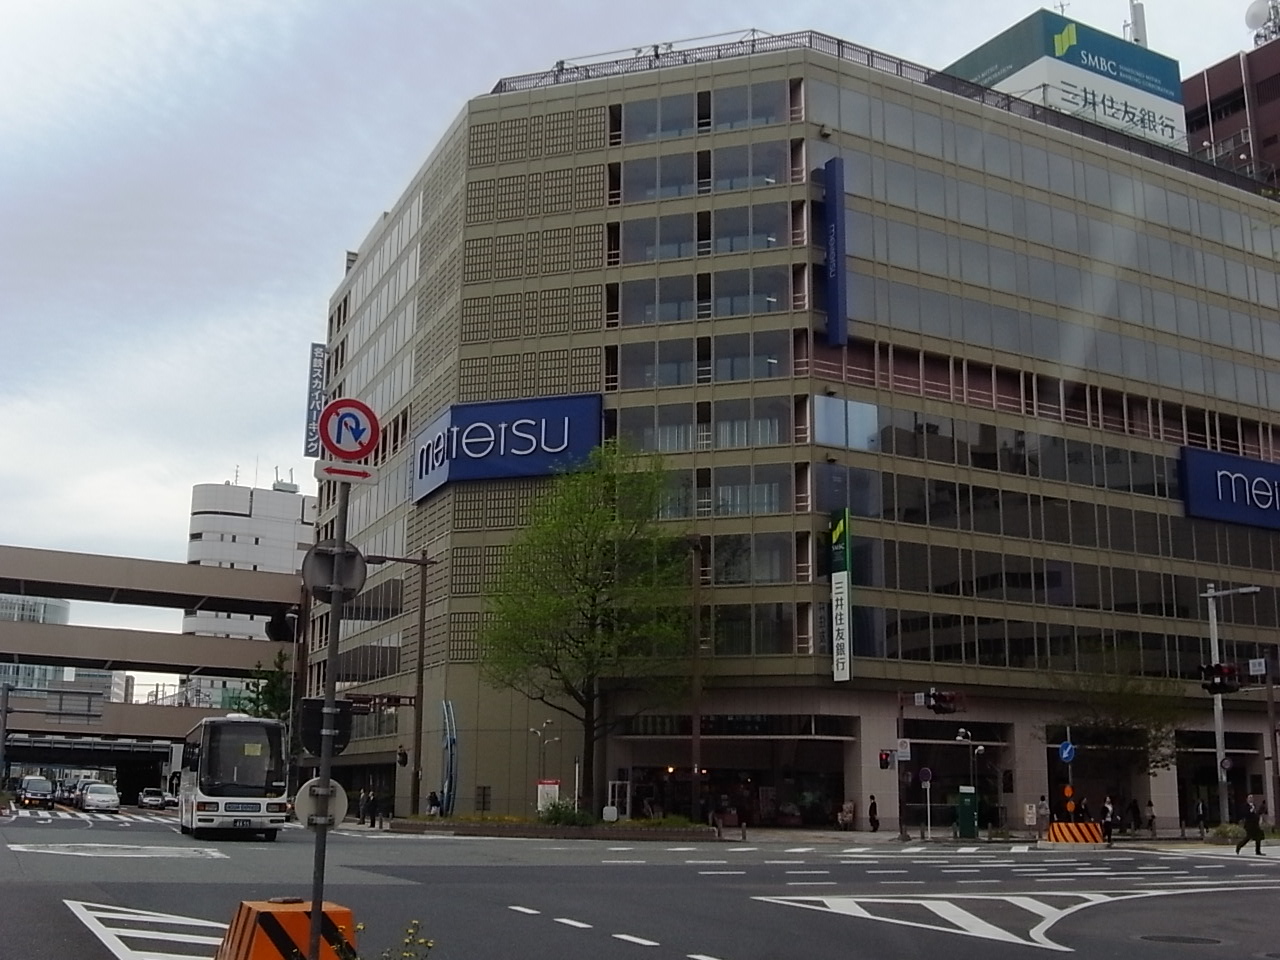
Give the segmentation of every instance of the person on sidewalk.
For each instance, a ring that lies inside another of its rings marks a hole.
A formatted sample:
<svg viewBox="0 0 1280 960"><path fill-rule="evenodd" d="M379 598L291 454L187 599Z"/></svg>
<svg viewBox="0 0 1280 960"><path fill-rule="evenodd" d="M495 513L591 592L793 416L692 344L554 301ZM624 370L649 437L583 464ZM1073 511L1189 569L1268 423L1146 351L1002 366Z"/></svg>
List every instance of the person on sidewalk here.
<svg viewBox="0 0 1280 960"><path fill-rule="evenodd" d="M1206 806L1203 799L1198 799L1195 804L1194 811L1195 823L1197 827L1200 839L1204 840L1207 832L1206 827Z"/></svg>
<svg viewBox="0 0 1280 960"><path fill-rule="evenodd" d="M1157 834L1156 829L1156 817L1153 802L1149 799L1146 804L1146 822L1151 838L1156 838Z"/></svg>
<svg viewBox="0 0 1280 960"><path fill-rule="evenodd" d="M1129 830L1131 834L1136 834L1140 826L1140 811L1136 797L1130 799L1129 803L1126 808L1126 815L1129 826Z"/></svg>
<svg viewBox="0 0 1280 960"><path fill-rule="evenodd" d="M870 795L868 810L868 816L871 832L878 832L880 822L878 814L878 806L875 795Z"/></svg>
<svg viewBox="0 0 1280 960"><path fill-rule="evenodd" d="M1245 832L1244 838L1237 844L1235 851L1238 856L1243 847L1252 841L1255 846L1255 855L1264 856L1261 845L1264 835L1260 821L1260 812L1259 807L1253 796L1249 795L1246 799L1246 807L1241 819L1241 824Z"/></svg>
<svg viewBox="0 0 1280 960"><path fill-rule="evenodd" d="M1050 820L1051 813L1050 806L1045 795L1041 795L1039 800L1036 805L1036 817L1037 839L1044 839Z"/></svg>
<svg viewBox="0 0 1280 960"><path fill-rule="evenodd" d="M381 791L376 787L370 787L368 799L369 827L376 829L381 829L383 820L383 799L381 795Z"/></svg>
<svg viewBox="0 0 1280 960"><path fill-rule="evenodd" d="M441 813L441 805L439 797L435 791L431 791L428 795L427 800L427 812L428 816L439 816Z"/></svg>
<svg viewBox="0 0 1280 960"><path fill-rule="evenodd" d="M1108 794L1104 799L1101 809L1101 822L1102 836L1104 841L1108 847L1113 846L1112 834L1115 812L1113 803L1111 798Z"/></svg>
<svg viewBox="0 0 1280 960"><path fill-rule="evenodd" d="M358 825L364 825L368 814L368 806L369 802L368 791L362 787L359 794L357 802L358 821Z"/></svg>

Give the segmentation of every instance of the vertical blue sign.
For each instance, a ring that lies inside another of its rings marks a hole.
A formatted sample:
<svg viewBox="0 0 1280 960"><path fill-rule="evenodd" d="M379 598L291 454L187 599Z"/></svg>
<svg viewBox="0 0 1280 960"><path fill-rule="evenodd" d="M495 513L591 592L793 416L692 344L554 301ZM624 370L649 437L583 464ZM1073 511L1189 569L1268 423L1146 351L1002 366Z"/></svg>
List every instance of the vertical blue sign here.
<svg viewBox="0 0 1280 960"><path fill-rule="evenodd" d="M325 389L327 349L324 343L312 343L310 347L308 378L308 386L304 448L304 457L320 457L322 450L319 428L319 417L325 405L324 397Z"/></svg>
<svg viewBox="0 0 1280 960"><path fill-rule="evenodd" d="M834 157L824 164L826 229L825 246L827 270L827 342L829 346L844 347L848 334L848 289L846 267L847 243L845 217L845 187L844 162L841 157Z"/></svg>

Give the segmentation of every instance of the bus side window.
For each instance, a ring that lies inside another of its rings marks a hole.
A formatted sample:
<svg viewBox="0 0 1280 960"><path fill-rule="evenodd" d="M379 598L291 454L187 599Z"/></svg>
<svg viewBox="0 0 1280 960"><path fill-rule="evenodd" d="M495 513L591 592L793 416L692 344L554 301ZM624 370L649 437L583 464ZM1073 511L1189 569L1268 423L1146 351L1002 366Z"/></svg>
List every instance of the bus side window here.
<svg viewBox="0 0 1280 960"><path fill-rule="evenodd" d="M198 769L200 749L198 744L190 743L184 743L182 763L184 769L194 771Z"/></svg>

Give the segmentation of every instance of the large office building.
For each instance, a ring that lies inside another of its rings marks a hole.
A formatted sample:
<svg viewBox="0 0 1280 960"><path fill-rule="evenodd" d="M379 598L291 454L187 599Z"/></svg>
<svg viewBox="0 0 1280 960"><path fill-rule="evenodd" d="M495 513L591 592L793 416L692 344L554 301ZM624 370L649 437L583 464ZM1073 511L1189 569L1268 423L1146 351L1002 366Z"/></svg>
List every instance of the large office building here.
<svg viewBox="0 0 1280 960"><path fill-rule="evenodd" d="M314 542L317 502L314 496L300 494L298 484L277 479L269 489L226 483L199 484L193 487L187 562L192 564L279 573L299 573L304 555ZM179 678L173 687L158 686L146 697L149 703L234 708L242 705L247 679L197 675ZM182 632L189 635L266 639L267 617L189 610L184 612Z"/></svg>
<svg viewBox="0 0 1280 960"><path fill-rule="evenodd" d="M880 756L911 741L900 768L908 820L975 783L986 821L1021 824L1025 807L1069 780L1056 748L1070 720L1093 707L1173 691L1168 763L1149 765L1135 744L1082 739L1072 774L1078 795L1152 801L1163 824L1217 789L1210 703L1196 681L1209 656L1206 586L1262 588L1217 602L1223 660L1242 664L1274 652L1280 597L1278 210L1253 179L1152 141L817 33L801 32L575 64L505 80L470 102L348 263L328 316L329 395L361 397L383 418L379 485L352 488L349 535L367 553L434 557L422 596L416 570L382 566L346 609L337 666L339 689L410 694L416 656L425 661L424 795L445 762L456 765L456 810L529 811L544 721L562 738L545 750L547 773L572 784L578 733L545 708L483 684L477 671L477 632L494 566L546 481L525 468L544 453L613 436L662 454L672 482L667 519L701 538L705 690L700 735L708 791L746 796L756 823L824 823L849 799L862 826L871 793L888 828L897 824L898 775ZM689 809L690 705L680 703L617 722L600 751L617 798ZM337 769L344 778L398 775L398 809L407 809L408 771L395 767L396 748L411 742L408 709L362 716ZM1227 698L1225 739L1232 795L1269 791L1265 716L1255 691ZM313 613L308 684L318 692L329 660L325 606ZM832 517L848 519L848 583L830 571ZM320 536L333 533L334 488L321 484ZM929 690L954 695L955 715L930 711ZM619 719L644 704L616 702Z"/></svg>

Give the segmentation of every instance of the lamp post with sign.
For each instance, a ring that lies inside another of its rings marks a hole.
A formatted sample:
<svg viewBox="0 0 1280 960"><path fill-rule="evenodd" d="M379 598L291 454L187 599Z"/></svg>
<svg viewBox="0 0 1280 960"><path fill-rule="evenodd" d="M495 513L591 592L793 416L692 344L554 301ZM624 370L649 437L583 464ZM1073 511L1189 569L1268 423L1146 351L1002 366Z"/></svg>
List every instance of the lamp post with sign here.
<svg viewBox="0 0 1280 960"><path fill-rule="evenodd" d="M1226 757L1222 692L1214 692L1213 699L1216 773L1217 779L1220 823L1225 824L1231 822L1228 795L1228 765L1224 764ZM1226 596L1256 594L1261 588L1255 585L1218 590L1213 583L1207 583L1205 592L1200 594L1208 603L1210 654L1211 664L1216 667L1221 661L1216 600Z"/></svg>
<svg viewBox="0 0 1280 960"><path fill-rule="evenodd" d="M364 561L346 541L351 482L377 482L372 467L339 466L319 459L316 463L317 478L337 481L336 511L333 536L321 551L319 543L307 556L312 559L310 572L304 560L304 582L317 596L328 599L330 605L324 673L324 687L318 776L309 791L316 800L315 812L307 818L315 829L311 911L307 960L320 960L320 945L324 912L325 859L328 829L336 823L334 813L346 814L333 808L332 769L335 737L338 731L338 710L336 697L342 605L349 595L353 595L363 583ZM351 397L332 400L319 415L320 442L334 459L348 463L365 459L376 450L382 433L376 414L364 403ZM354 586L346 579L347 556L353 552L358 561L361 583ZM330 580L328 584L315 582L317 577Z"/></svg>

